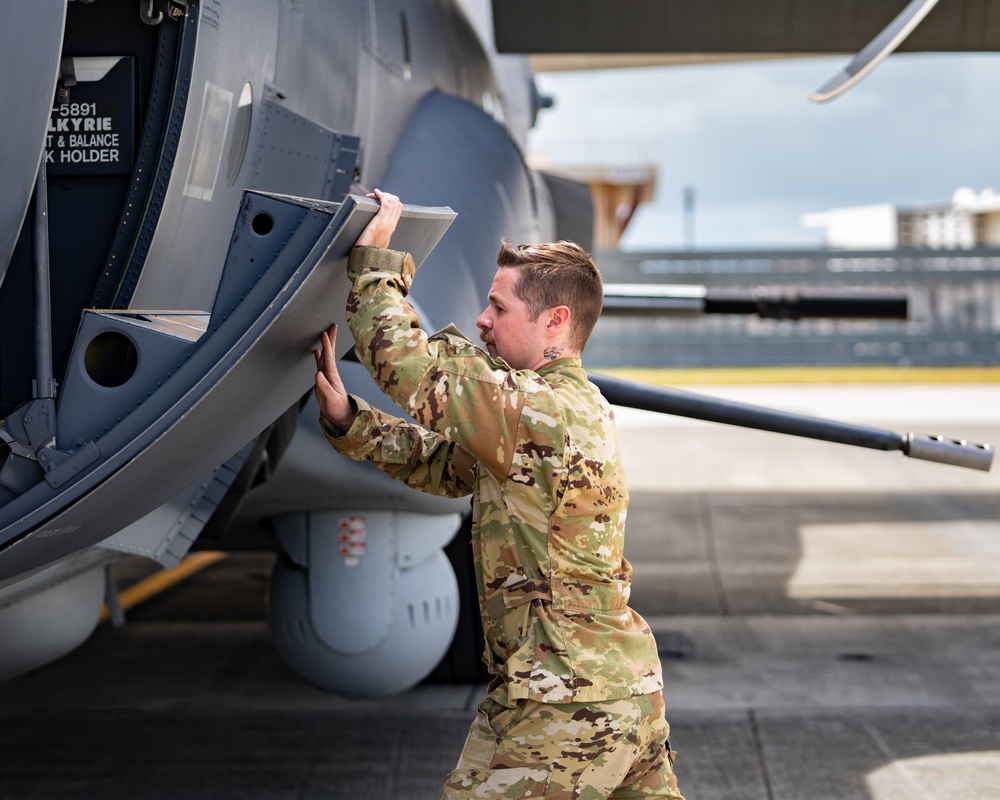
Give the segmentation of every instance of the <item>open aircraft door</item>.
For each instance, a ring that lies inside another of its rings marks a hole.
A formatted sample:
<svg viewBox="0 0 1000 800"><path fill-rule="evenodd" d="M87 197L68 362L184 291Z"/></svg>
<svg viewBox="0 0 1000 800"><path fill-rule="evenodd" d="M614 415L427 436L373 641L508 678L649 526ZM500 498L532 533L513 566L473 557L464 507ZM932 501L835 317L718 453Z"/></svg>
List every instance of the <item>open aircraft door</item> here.
<svg viewBox="0 0 1000 800"><path fill-rule="evenodd" d="M343 324L349 284L345 260L356 238L378 207L376 201L350 196L341 204L247 191L241 208L212 312L87 310L83 316L53 425L55 446L31 448L31 405L6 420L24 460L36 458L44 476L0 508L0 581L41 567L101 541L154 510L229 459L309 391L316 370L312 355L320 332L334 322ZM456 216L447 208L428 209L406 206L394 243L411 252L418 267ZM340 337L338 357L353 345L349 337Z"/></svg>

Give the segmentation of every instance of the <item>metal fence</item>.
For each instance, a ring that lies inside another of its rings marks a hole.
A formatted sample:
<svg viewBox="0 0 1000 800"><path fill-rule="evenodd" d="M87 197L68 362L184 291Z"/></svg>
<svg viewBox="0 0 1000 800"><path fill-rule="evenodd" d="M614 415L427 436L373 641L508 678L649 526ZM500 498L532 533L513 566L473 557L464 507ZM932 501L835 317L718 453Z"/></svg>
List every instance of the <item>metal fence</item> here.
<svg viewBox="0 0 1000 800"><path fill-rule="evenodd" d="M948 250L913 249L890 251L826 251L635 252L603 251L594 255L606 282L701 285L711 289L790 287L888 289L905 292L909 297L908 321L814 319L796 321L717 315L692 318L601 318L584 354L587 366L818 365L856 364L907 365L1000 365L1000 249Z"/></svg>

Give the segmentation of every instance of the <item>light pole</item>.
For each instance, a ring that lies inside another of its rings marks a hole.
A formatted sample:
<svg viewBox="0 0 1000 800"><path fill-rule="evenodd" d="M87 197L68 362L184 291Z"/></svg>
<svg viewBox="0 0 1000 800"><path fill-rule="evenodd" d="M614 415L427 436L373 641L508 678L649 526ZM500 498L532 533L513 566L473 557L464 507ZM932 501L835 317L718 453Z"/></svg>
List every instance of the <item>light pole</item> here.
<svg viewBox="0 0 1000 800"><path fill-rule="evenodd" d="M684 230L683 237L685 250L695 250L695 188L690 186L683 188L683 222Z"/></svg>

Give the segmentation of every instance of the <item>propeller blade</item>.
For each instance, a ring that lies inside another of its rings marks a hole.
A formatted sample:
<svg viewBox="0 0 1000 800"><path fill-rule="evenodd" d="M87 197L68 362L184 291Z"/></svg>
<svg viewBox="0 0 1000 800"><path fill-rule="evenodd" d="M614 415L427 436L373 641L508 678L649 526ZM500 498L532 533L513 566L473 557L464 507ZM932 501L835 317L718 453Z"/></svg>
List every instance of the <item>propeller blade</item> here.
<svg viewBox="0 0 1000 800"><path fill-rule="evenodd" d="M845 67L822 86L810 95L809 99L817 103L823 103L838 97L860 81L900 45L935 6L939 0L912 0L897 17L852 59Z"/></svg>

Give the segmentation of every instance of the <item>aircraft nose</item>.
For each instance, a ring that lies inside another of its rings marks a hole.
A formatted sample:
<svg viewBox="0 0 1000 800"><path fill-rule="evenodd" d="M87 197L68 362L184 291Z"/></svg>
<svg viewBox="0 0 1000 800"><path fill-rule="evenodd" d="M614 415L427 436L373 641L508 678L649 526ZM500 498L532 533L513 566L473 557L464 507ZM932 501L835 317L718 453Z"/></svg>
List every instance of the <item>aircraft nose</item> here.
<svg viewBox="0 0 1000 800"><path fill-rule="evenodd" d="M60 68L60 56L67 5L66 0L42 0L30 4L0 3L0 76L18 76L16 80L0 80L0 108L17 110L17 114L8 118L3 124L3 146L0 150L0 173L4 181L4 190L0 194L0 283L5 275L31 197L39 165L46 143L46 131Z"/></svg>

